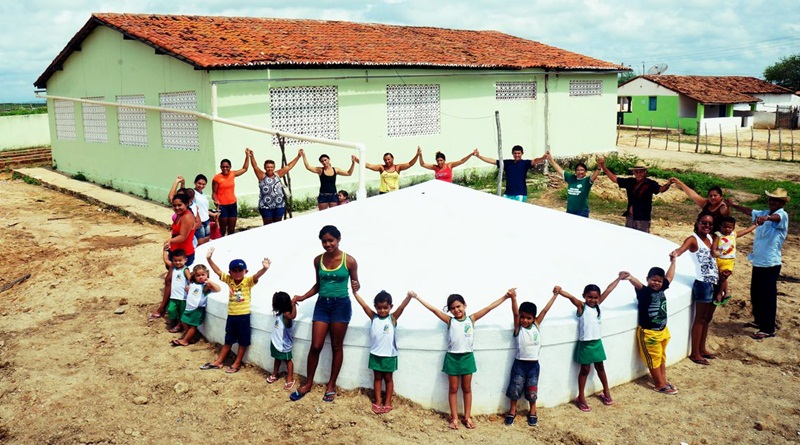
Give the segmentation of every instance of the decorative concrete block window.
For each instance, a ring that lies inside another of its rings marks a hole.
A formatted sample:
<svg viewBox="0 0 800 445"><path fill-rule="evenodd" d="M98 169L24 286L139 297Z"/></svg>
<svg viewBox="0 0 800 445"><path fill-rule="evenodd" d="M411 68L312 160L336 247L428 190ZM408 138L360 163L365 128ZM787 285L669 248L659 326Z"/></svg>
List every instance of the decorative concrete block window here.
<svg viewBox="0 0 800 445"><path fill-rule="evenodd" d="M602 80L570 80L569 85L569 96L598 96L602 95L603 86L602 84Z"/></svg>
<svg viewBox="0 0 800 445"><path fill-rule="evenodd" d="M106 106L94 104L82 103L82 112L84 132L84 137L87 142L104 143L108 143L107 120ZM83 99L98 101L105 101L105 97L100 96L96 97L84 97Z"/></svg>
<svg viewBox="0 0 800 445"><path fill-rule="evenodd" d="M537 86L536 82L496 82L495 86L496 94L496 100L536 100Z"/></svg>
<svg viewBox="0 0 800 445"><path fill-rule="evenodd" d="M142 109L123 107L118 107L118 116L119 141L121 145L138 146L144 147L148 146L146 111ZM144 95L127 95L116 97L117 103L128 105L145 105L145 99Z"/></svg>
<svg viewBox="0 0 800 445"><path fill-rule="evenodd" d="M650 111L656 111L657 109L657 97L655 96L649 96L648 109Z"/></svg>
<svg viewBox="0 0 800 445"><path fill-rule="evenodd" d="M387 136L392 137L419 136L419 135L440 134L440 84L414 84L410 85L387 85Z"/></svg>
<svg viewBox="0 0 800 445"><path fill-rule="evenodd" d="M199 151L199 142L198 119L196 116L172 112L161 112L161 125L162 145L164 148ZM197 100L195 91L185 91L187 92L163 93L159 94L159 102L161 107L178 110L197 111Z"/></svg>
<svg viewBox="0 0 800 445"><path fill-rule="evenodd" d="M77 139L75 112L73 101L62 100L54 99L55 118L57 134L57 139L62 140L69 140L73 141Z"/></svg>
<svg viewBox="0 0 800 445"><path fill-rule="evenodd" d="M292 133L330 139L339 139L338 102L338 86L307 86L303 87L269 88L270 102L271 128ZM303 141L288 138L285 143L294 145L303 143ZM273 145L278 145L277 137L273 137Z"/></svg>

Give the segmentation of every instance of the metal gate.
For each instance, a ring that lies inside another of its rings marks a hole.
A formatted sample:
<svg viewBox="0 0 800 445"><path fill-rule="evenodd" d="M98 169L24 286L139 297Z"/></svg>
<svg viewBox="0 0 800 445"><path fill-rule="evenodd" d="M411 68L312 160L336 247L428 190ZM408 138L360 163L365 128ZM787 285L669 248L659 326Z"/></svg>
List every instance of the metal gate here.
<svg viewBox="0 0 800 445"><path fill-rule="evenodd" d="M776 111L776 128L786 128L793 129L797 128L798 114L798 108L790 106L782 106L778 105Z"/></svg>

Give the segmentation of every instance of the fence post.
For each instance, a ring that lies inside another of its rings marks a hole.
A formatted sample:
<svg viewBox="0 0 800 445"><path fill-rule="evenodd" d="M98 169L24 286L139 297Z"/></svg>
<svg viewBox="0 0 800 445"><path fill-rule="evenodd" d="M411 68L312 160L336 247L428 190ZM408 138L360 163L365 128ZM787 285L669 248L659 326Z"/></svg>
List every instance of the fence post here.
<svg viewBox="0 0 800 445"><path fill-rule="evenodd" d="M635 142L634 147L638 147L639 129L639 118L637 118L636 123L636 129Z"/></svg>
<svg viewBox="0 0 800 445"><path fill-rule="evenodd" d="M696 138L695 149L695 153L698 153L699 149L700 135L700 121L697 121L696 132Z"/></svg>
<svg viewBox="0 0 800 445"><path fill-rule="evenodd" d="M654 123L652 117L651 119L651 124L649 128L648 137L648 148L652 147L651 146L652 134L653 129L653 125Z"/></svg>
<svg viewBox="0 0 800 445"><path fill-rule="evenodd" d="M781 127L778 127L779 145L779 160L783 160L782 157L782 132Z"/></svg>
<svg viewBox="0 0 800 445"><path fill-rule="evenodd" d="M738 131L738 127L735 132L736 142L736 157L739 157L739 142Z"/></svg>
<svg viewBox="0 0 800 445"><path fill-rule="evenodd" d="M704 153L709 153L708 146L708 134L707 123L704 123L704 132L705 130L704 143L705 147L704 148Z"/></svg>
<svg viewBox="0 0 800 445"><path fill-rule="evenodd" d="M621 125L617 124L616 133L616 145L620 144L619 143L620 131L620 126Z"/></svg>
<svg viewBox="0 0 800 445"><path fill-rule="evenodd" d="M678 152L682 151L681 150L681 134L680 121L678 121L677 129L678 133Z"/></svg>
<svg viewBox="0 0 800 445"><path fill-rule="evenodd" d="M794 161L794 139L793 134L794 136L794 130L790 130L791 139L791 143L790 147L791 151L791 161Z"/></svg>
<svg viewBox="0 0 800 445"><path fill-rule="evenodd" d="M769 160L770 158L769 152L771 143L771 130L772 129L768 128L768 139L766 149L766 159Z"/></svg>
<svg viewBox="0 0 800 445"><path fill-rule="evenodd" d="M722 126L723 125L719 124L719 137L720 143L719 150L719 154L722 154L722 147L723 143L722 132Z"/></svg>
<svg viewBox="0 0 800 445"><path fill-rule="evenodd" d="M668 121L665 121L665 150L669 149L668 148L668 145L670 132L668 126Z"/></svg>
<svg viewBox="0 0 800 445"><path fill-rule="evenodd" d="M751 132L750 147L750 152L749 156L752 160L753 156L753 152L754 134L754 130L752 126L750 128Z"/></svg>

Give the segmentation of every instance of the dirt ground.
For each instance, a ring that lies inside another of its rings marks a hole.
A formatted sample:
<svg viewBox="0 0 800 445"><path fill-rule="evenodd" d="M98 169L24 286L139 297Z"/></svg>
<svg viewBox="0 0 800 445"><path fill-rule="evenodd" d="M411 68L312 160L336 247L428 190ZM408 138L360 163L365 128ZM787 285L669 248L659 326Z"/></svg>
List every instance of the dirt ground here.
<svg viewBox="0 0 800 445"><path fill-rule="evenodd" d="M397 398L392 414L373 416L367 391L345 391L331 404L320 401L320 387L299 403L291 403L283 386L265 384L266 372L248 365L237 374L199 371L197 366L214 358L217 349L203 340L187 348L170 348L167 343L175 336L166 332L162 321L146 321L159 299L164 274L159 247L167 235L163 228L139 223L65 195L10 179L8 173L0 177L0 193L6 204L0 215L0 287L29 272L31 278L0 294L0 444L84 444L301 443L437 443L694 444L737 443L758 444L800 442L800 283L800 245L796 236L790 236L784 248L784 266L779 287L779 336L759 342L750 339L743 323L749 320L748 285L751 271L740 257L731 284L735 300L718 310L710 334L710 347L720 355L710 366L700 366L684 360L668 369L669 378L681 391L676 397L654 393L645 378L612 389L616 404L605 408L595 396L588 400L594 411L585 414L571 404L539 410L540 426L529 429L521 416L511 428L503 426L500 416L478 416L476 430L448 431L444 416ZM793 164L713 157L714 170L772 178L797 174ZM665 167L701 168L700 155L633 148L637 156ZM653 233L678 242L691 233L691 223L660 219L654 221ZM595 192L609 195L620 192L601 178ZM542 204L559 208L555 188L541 199ZM671 202L686 202L681 192L673 190L661 197ZM619 224L622 217L610 214L594 216ZM741 241L741 256L751 248L750 236Z"/></svg>

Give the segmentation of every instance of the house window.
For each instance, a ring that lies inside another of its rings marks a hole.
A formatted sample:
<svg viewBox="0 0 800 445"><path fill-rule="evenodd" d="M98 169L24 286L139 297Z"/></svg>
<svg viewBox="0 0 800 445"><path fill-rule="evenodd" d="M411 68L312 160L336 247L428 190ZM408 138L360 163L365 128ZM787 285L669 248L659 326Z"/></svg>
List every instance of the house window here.
<svg viewBox="0 0 800 445"><path fill-rule="evenodd" d="M142 109L123 107L118 107L118 116L119 141L121 145L135 146L148 147L148 141L146 115L146 111ZM117 103L128 105L145 105L145 99L144 95L127 95L116 97Z"/></svg>
<svg viewBox="0 0 800 445"><path fill-rule="evenodd" d="M84 103L82 106L82 112L84 132L84 137L87 142L104 143L108 143L107 120L107 115L105 106L101 105ZM101 96L97 97L84 97L83 99L98 101L105 101L105 97Z"/></svg>
<svg viewBox="0 0 800 445"><path fill-rule="evenodd" d="M569 85L569 96L597 96L602 95L602 80L570 80Z"/></svg>
<svg viewBox="0 0 800 445"><path fill-rule="evenodd" d="M655 96L649 96L649 100L648 109L650 111L656 111L657 109L657 97Z"/></svg>
<svg viewBox="0 0 800 445"><path fill-rule="evenodd" d="M330 139L339 139L338 102L338 86L306 86L304 87L269 88L271 123L272 128L292 133ZM287 139L286 144L299 144L303 141L292 139ZM272 137L273 145L278 145L277 137Z"/></svg>
<svg viewBox="0 0 800 445"><path fill-rule="evenodd" d="M57 139L62 140L71 140L73 141L77 139L76 129L75 114L74 106L72 101L62 100L54 100L55 118L57 134Z"/></svg>
<svg viewBox="0 0 800 445"><path fill-rule="evenodd" d="M436 84L414 84L410 85L387 85L386 89L387 95L387 136L392 137L416 136L440 133L440 86Z"/></svg>
<svg viewBox="0 0 800 445"><path fill-rule="evenodd" d="M496 82L495 88L496 92L496 100L532 100L536 99L536 82Z"/></svg>
<svg viewBox="0 0 800 445"><path fill-rule="evenodd" d="M199 150L199 143L198 120L196 116L172 112L161 112L161 124L162 146L166 148L185 150ZM197 103L196 92L192 91L187 92L167 93L159 94L160 107L179 110L197 111Z"/></svg>

